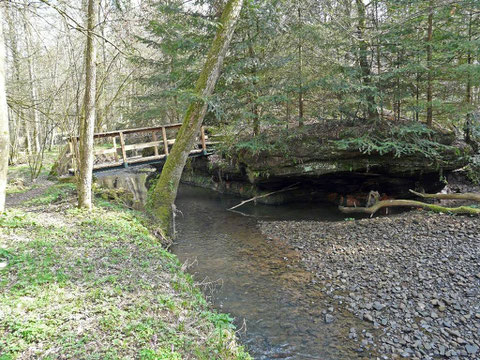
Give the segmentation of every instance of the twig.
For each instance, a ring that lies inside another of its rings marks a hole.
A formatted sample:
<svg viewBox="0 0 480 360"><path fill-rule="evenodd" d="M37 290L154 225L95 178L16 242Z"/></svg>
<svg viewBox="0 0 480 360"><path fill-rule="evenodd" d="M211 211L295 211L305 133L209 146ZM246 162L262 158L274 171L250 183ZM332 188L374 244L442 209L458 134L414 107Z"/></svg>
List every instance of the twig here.
<svg viewBox="0 0 480 360"><path fill-rule="evenodd" d="M41 0L39 1L50 7L63 17L71 21L76 25L74 26L73 26L67 23L67 25L71 27L71 28L81 32L85 34L87 34L87 29L71 16L65 11L59 8L59 7L47 0ZM113 42L106 38L102 35L95 32L92 32L93 35L103 40L107 43L114 47L117 51L123 55L127 54L122 50L115 44Z"/></svg>
<svg viewBox="0 0 480 360"><path fill-rule="evenodd" d="M257 200L257 199L267 197L271 195L287 191L290 191L298 188L294 187L299 184L297 181L297 183L290 185L287 187L280 190L261 195L254 196L254 197L247 200L245 200L238 204L228 209L230 211L235 209L249 202Z"/></svg>
<svg viewBox="0 0 480 360"><path fill-rule="evenodd" d="M256 217L255 215L247 214L240 211L228 209L230 211L237 214L247 217Z"/></svg>

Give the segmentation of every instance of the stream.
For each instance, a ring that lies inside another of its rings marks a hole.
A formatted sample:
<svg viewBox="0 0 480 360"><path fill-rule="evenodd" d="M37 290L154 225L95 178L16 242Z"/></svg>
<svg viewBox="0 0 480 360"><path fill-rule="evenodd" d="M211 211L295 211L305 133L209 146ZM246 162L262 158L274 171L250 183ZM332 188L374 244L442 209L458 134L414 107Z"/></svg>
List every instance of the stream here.
<svg viewBox="0 0 480 360"><path fill-rule="evenodd" d="M298 253L280 241L266 239L257 228L257 221L262 220L339 220L344 218L332 206L323 204L292 204L280 206L255 205L249 204L241 207L242 214L225 210L240 202L239 198L192 186L182 185L179 191L176 203L179 213L176 218L177 239L171 249L183 263L189 264L187 271L194 275L195 280L202 284L205 293L218 311L230 314L235 320L241 342L255 359L369 359L368 354L355 351L358 345L347 340L350 327L360 328L360 321L347 313L335 310L333 323L325 323L325 312L331 305L330 300L314 283L311 273L303 268ZM140 184L144 183L146 175L119 176L112 180L111 176L102 178L103 185L112 184L147 193ZM144 194L136 194L136 198L143 200Z"/></svg>

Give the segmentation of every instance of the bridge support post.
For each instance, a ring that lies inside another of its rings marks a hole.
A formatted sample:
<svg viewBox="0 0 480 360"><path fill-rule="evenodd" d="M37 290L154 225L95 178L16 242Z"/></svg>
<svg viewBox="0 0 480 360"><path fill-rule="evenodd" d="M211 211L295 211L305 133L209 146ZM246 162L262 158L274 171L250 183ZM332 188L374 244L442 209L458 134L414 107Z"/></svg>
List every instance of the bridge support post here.
<svg viewBox="0 0 480 360"><path fill-rule="evenodd" d="M205 130L203 125L201 128L201 143L204 156L205 155L207 154L207 148L206 143Z"/></svg>
<svg viewBox="0 0 480 360"><path fill-rule="evenodd" d="M127 157L126 155L125 144L123 132L119 132L120 141L122 153L123 162L123 166L126 168L128 167Z"/></svg>
<svg viewBox="0 0 480 360"><path fill-rule="evenodd" d="M153 131L152 134L152 138L154 142L157 142L158 141L157 136L155 131ZM157 156L159 155L158 147L156 144L154 147L154 155Z"/></svg>
<svg viewBox="0 0 480 360"><path fill-rule="evenodd" d="M164 146L164 152L167 157L169 154L168 145L168 141L166 133L166 131L165 127L162 127L162 135Z"/></svg>
<svg viewBox="0 0 480 360"><path fill-rule="evenodd" d="M118 160L117 146L116 141L116 137L114 136L112 140L113 140L114 157L116 162L118 162L119 158Z"/></svg>

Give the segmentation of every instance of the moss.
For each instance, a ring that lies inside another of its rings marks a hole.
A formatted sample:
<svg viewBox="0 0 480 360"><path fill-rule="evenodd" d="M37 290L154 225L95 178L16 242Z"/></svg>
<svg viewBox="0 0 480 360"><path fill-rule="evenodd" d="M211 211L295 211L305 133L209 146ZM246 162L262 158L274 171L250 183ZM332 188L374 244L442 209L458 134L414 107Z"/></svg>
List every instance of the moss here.
<svg viewBox="0 0 480 360"><path fill-rule="evenodd" d="M50 180L54 180L59 177L58 171L59 165L57 161L56 163L54 163L48 175L48 179Z"/></svg>

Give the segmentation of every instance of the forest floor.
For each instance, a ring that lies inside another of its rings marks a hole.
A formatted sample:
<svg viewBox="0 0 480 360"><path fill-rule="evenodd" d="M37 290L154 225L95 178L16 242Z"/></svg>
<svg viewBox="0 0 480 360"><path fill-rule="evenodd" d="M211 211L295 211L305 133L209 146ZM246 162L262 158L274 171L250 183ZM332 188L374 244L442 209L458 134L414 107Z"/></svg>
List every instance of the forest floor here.
<svg viewBox="0 0 480 360"><path fill-rule="evenodd" d="M480 352L480 221L478 217L457 216L428 213L424 211L412 211L392 216L341 222L283 221L260 223L261 232L274 241L286 241L301 253L303 261L307 268L315 274L315 280L331 298L332 302L338 310L346 309L379 330L374 336L362 329L350 329L349 337L357 341L362 349L375 346L384 359L408 358L427 359L442 357L452 359L479 359Z"/></svg>
<svg viewBox="0 0 480 360"><path fill-rule="evenodd" d="M0 359L63 359L246 359L250 358L237 343L229 315L213 313L201 292L173 254L165 250L149 229L148 221L140 214L117 204L96 198L94 211L88 212L76 209L75 187L71 184L60 184L47 181L44 173L37 183L29 183L22 177L28 169L24 167L11 168L6 213L0 216Z"/></svg>

